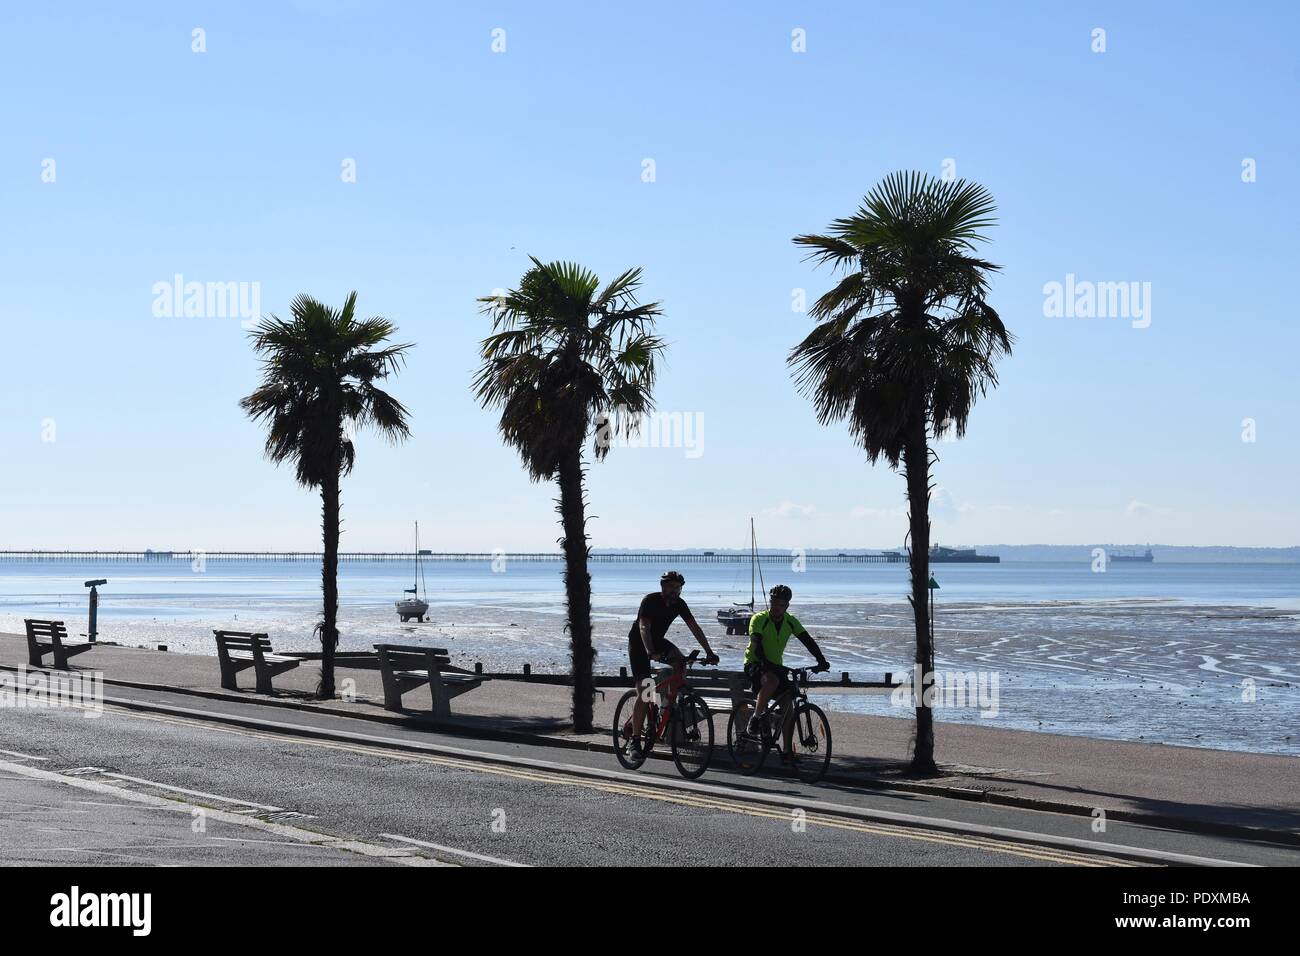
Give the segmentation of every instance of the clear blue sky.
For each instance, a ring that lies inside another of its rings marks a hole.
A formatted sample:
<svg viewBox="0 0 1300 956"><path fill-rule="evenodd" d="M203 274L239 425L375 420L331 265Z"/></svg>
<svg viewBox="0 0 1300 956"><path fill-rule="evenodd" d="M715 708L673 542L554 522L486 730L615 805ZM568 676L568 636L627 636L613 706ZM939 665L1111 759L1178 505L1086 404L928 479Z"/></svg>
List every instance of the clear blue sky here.
<svg viewBox="0 0 1300 956"><path fill-rule="evenodd" d="M515 282L535 256L579 260L605 277L639 264L671 345L657 395L661 410L703 415L703 454L689 459L683 449L617 449L589 474L594 546L741 546L754 513L762 546L895 547L905 535L901 476L866 464L842 427L821 428L791 384L784 356L810 325L791 309L792 289L823 292L831 276L804 263L789 239L849 213L880 176L902 167L942 173L944 160L994 192L1001 214L986 255L1002 265L993 301L1019 340L996 392L977 406L965 441L941 445L934 533L950 544L1113 541L1282 546L1300 543L1296 272L1300 171L1298 19L1292 3L564 4L267 3L6 4L0 16L0 192L3 373L0 377L0 547L316 548L320 502L261 456L262 435L235 404L257 381L257 364L237 319L154 317L156 281L260 282L262 311L284 313L296 292L336 302L357 288L363 312L388 316L418 348L391 388L413 411L414 440L396 450L364 435L344 495L344 548L402 548L417 517L427 546L454 551L554 547L553 486L530 484L467 387L486 326L473 299ZM1045 318L1043 285L1073 274L1080 280L1151 282L1151 320ZM793 29L806 29L807 53L791 52ZM207 53L191 52L193 28L205 30ZM1245 157L1257 161L1257 182L1241 182ZM1091 52L1095 27L1106 29L1106 53ZM656 182L641 181L644 158L656 161ZM1244 418L1256 421L1256 442L1241 441ZM493 29L505 30L506 52L492 52ZM342 182L341 163L352 158L357 182ZM55 182L42 182L43 160L55 159Z"/></svg>

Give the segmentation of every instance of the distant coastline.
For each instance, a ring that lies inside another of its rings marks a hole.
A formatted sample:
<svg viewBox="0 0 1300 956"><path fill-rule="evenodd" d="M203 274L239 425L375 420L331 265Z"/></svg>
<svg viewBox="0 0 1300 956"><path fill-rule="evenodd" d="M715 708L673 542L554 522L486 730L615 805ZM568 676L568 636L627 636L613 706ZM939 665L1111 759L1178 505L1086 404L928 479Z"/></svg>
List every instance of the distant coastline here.
<svg viewBox="0 0 1300 956"><path fill-rule="evenodd" d="M1300 546L1267 548L1262 547L1210 546L1177 546L1152 543L1112 543L1067 545L1032 544L1028 545L989 544L961 545L974 548L981 554L996 555L1009 562L1030 562L1091 561L1097 547L1108 551L1141 552L1149 547L1158 563L1300 563ZM611 554L652 550L661 553L695 554L707 549L721 555L747 553L735 547L703 548L693 547L676 549L612 548L593 549L593 553ZM895 546L878 548L807 548L804 552L809 555L860 555L900 549ZM790 549L759 548L759 554L790 557Z"/></svg>

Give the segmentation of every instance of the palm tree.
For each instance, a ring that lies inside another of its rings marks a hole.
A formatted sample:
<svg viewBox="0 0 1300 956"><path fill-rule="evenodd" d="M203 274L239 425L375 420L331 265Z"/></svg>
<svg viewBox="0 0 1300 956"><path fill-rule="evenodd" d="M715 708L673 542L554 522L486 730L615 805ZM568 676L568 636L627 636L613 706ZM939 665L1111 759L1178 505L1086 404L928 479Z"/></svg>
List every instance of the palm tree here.
<svg viewBox="0 0 1300 956"><path fill-rule="evenodd" d="M873 464L882 457L895 470L902 463L909 505L911 594L916 636L916 664L921 686L928 686L933 672L933 644L927 602L929 552L930 434L938 438L950 429L962 437L975 399L997 383L995 361L1011 352L1012 338L987 300L989 274L1000 267L973 256L976 241L984 241L983 229L994 222L995 201L982 186L964 181L939 181L919 172L888 175L867 195L855 216L833 221L826 235L800 235L793 241L809 250L808 258L846 274L810 310L818 325L788 356L799 390L811 398L821 424L847 420L851 435ZM918 691L913 772L936 774L932 711Z"/></svg>
<svg viewBox="0 0 1300 956"><path fill-rule="evenodd" d="M285 321L273 315L261 321L251 334L255 350L262 356L262 383L239 404L252 419L267 424L266 455L276 464L292 460L301 486L320 490L322 502L323 554L322 574L323 618L317 628L322 648L319 696L330 699L335 695L334 654L338 641L338 551L340 532L340 479L354 467L355 451L350 435L354 427L374 426L390 442L409 438L407 409L375 384L400 369L411 344L384 345L397 328L381 316L359 320L355 316L356 293L352 291L339 311L303 294L291 303L291 320Z"/></svg>
<svg viewBox="0 0 1300 956"><path fill-rule="evenodd" d="M584 445L593 436L592 456L599 461L607 455L614 437L634 431L641 415L651 410L656 361L666 346L652 331L660 303L637 304L641 269L628 270L601 289L597 275L575 263L543 263L531 256L533 264L514 291L479 299L484 314L493 316L493 333L482 341L482 364L472 383L481 405L501 409L499 429L506 443L518 451L532 481L558 479L565 589L574 683L573 728L578 733L593 732L593 650L584 479Z"/></svg>

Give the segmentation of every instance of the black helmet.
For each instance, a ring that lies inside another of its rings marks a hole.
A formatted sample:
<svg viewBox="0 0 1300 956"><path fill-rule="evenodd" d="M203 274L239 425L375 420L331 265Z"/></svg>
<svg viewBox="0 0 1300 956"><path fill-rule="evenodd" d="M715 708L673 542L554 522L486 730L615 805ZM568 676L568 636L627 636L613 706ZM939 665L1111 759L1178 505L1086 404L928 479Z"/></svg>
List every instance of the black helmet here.
<svg viewBox="0 0 1300 956"><path fill-rule="evenodd" d="M681 585L685 584L685 577L675 570L671 570L665 572L661 577L661 584L669 583Z"/></svg>
<svg viewBox="0 0 1300 956"><path fill-rule="evenodd" d="M778 600L789 601L792 597L792 591L788 586L779 584L772 587L769 592L769 598L774 601Z"/></svg>

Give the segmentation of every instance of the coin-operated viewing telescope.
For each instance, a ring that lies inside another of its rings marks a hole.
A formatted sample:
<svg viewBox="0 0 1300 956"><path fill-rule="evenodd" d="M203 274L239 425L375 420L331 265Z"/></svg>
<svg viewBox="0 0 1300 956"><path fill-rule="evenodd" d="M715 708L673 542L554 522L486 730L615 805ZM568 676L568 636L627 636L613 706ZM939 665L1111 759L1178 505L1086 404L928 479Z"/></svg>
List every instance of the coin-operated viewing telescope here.
<svg viewBox="0 0 1300 956"><path fill-rule="evenodd" d="M90 588L89 603L88 638L89 642L94 643L97 637L97 617L98 597L97 586L108 584L107 579L95 579L83 582L85 586Z"/></svg>

